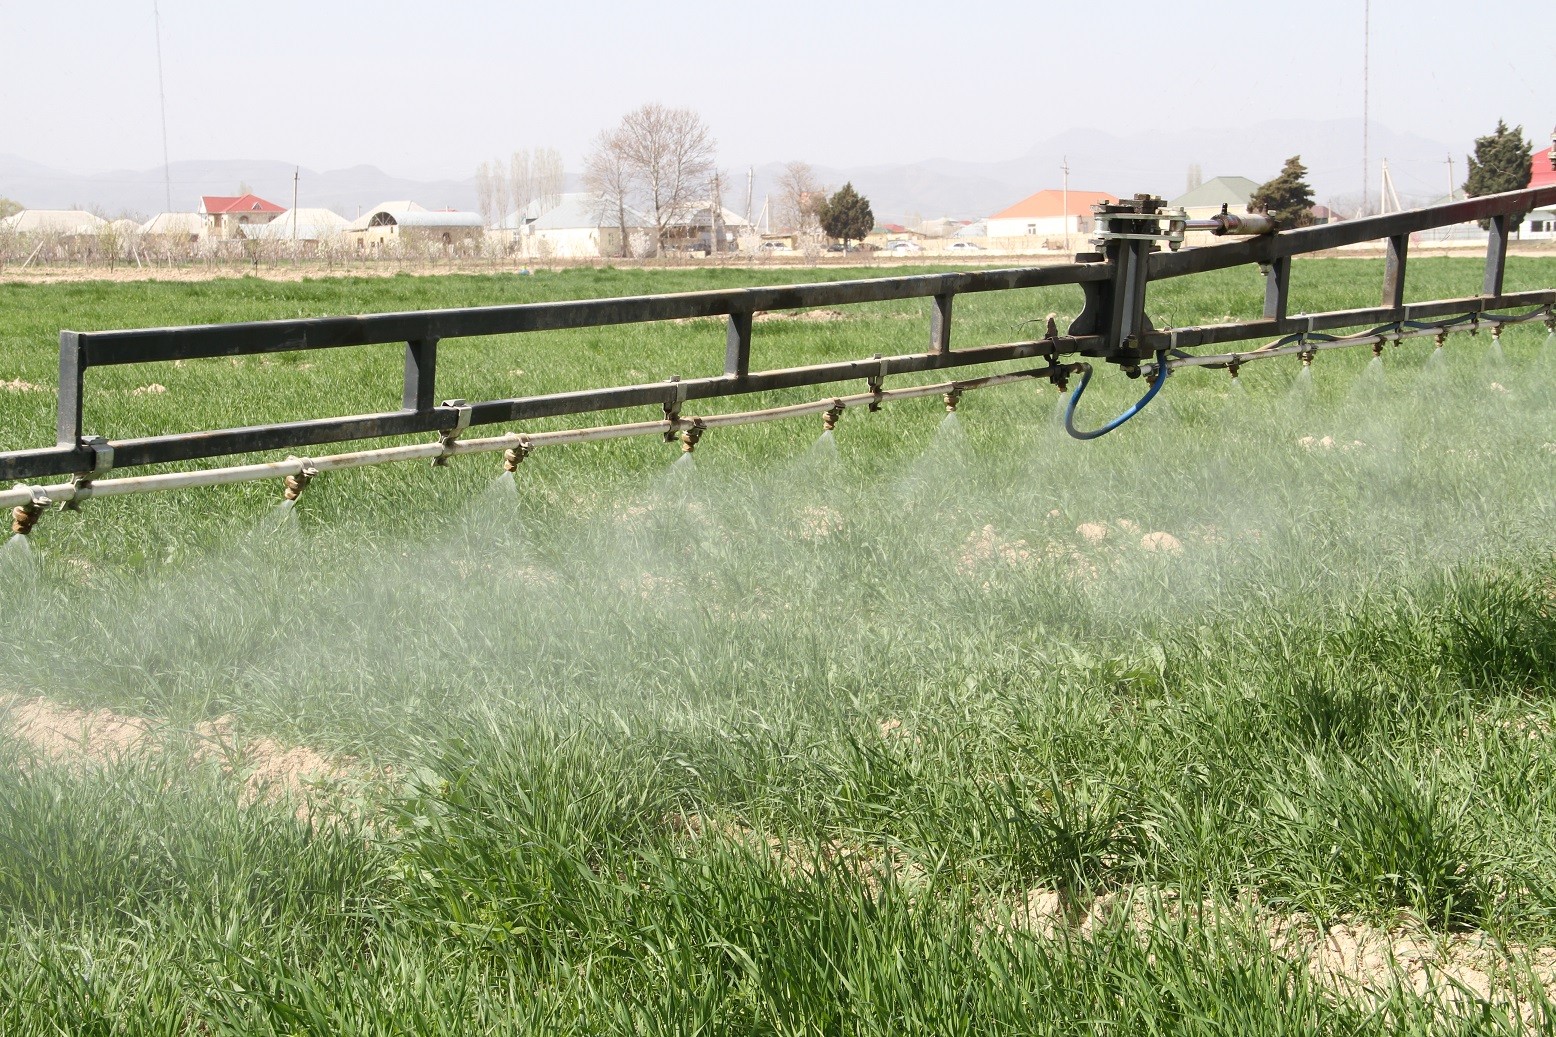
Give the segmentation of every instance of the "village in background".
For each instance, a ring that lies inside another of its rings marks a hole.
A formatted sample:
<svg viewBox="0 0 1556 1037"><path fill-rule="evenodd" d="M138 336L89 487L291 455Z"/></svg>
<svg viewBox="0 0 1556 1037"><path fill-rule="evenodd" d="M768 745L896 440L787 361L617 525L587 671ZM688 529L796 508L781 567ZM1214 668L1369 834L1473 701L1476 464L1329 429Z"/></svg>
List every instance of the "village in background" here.
<svg viewBox="0 0 1556 1037"><path fill-rule="evenodd" d="M1120 200L1107 183L1071 187L1066 174L1060 184L1041 189L981 218L934 217L905 223L868 219L846 238L827 234L821 214L835 197L806 163L790 162L758 202L746 180L731 191L712 163L712 140L692 140L703 175L674 183L653 182L654 167L632 168L628 159L633 117L689 117L691 112L645 106L599 137L582 176L567 178L559 154L547 148L515 153L510 160L482 163L475 176L476 211L441 208L410 198L382 201L349 218L328 208L298 206L294 197L290 207L242 186L232 195L200 195L198 205L140 220L81 209L41 209L0 198L0 271L62 265L150 268L197 265L234 266L305 262L312 265L500 263L520 267L628 261L702 261L855 262L878 257L1001 261L1013 257L1061 262L1088 246L1094 204ZM1193 220L1224 212L1241 215L1257 209L1260 183L1233 173L1204 178L1191 166L1183 193L1164 201ZM1418 244L1448 248L1483 246L1487 232L1472 222L1428 232ZM1556 241L1556 210L1530 213L1516 232L1517 241ZM1530 188L1556 183L1556 149L1549 146L1531 155ZM1303 223L1328 223L1358 215L1315 204L1305 208ZM1404 209L1389 181L1386 162L1375 213ZM1214 245L1216 237L1190 233L1187 246ZM867 217L870 184L861 182L855 188ZM1433 205L1463 198L1461 189L1430 201Z"/></svg>

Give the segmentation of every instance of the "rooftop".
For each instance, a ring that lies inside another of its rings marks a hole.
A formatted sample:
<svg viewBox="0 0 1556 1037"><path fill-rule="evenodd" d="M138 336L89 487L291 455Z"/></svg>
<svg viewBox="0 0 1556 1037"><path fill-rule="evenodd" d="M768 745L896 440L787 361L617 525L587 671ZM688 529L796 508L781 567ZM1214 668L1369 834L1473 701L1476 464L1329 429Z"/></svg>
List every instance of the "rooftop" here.
<svg viewBox="0 0 1556 1037"><path fill-rule="evenodd" d="M1080 215L1088 213L1092 204L1117 201L1117 196L1109 193L1092 191L1047 189L1038 192L1002 211L992 215L988 219L1009 219L1062 217L1068 215Z"/></svg>
<svg viewBox="0 0 1556 1037"><path fill-rule="evenodd" d="M1227 206L1246 206L1253 195L1261 185L1245 177L1237 176L1217 176L1167 203L1172 207L1194 208Z"/></svg>
<svg viewBox="0 0 1556 1037"><path fill-rule="evenodd" d="M263 199L251 193L247 193L237 196L202 196L202 212L209 214L244 213L250 212L279 213L286 211L283 206Z"/></svg>

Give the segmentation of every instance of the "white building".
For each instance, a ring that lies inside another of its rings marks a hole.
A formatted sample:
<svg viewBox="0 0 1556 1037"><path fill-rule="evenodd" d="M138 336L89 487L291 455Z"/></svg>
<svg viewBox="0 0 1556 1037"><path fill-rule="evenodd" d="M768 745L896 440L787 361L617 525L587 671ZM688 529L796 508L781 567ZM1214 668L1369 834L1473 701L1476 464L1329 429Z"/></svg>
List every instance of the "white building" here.
<svg viewBox="0 0 1556 1037"><path fill-rule="evenodd" d="M1036 193L1002 211L986 218L987 234L992 243L1019 250L1043 248L1064 248L1067 235L1072 246L1081 238L1091 233L1093 226L1091 206L1095 204L1117 202L1117 195L1093 191L1047 189Z"/></svg>
<svg viewBox="0 0 1556 1037"><path fill-rule="evenodd" d="M288 211L269 223L245 228L245 235L253 240L315 242L344 235L349 222L342 216L328 209L306 207Z"/></svg>
<svg viewBox="0 0 1556 1037"><path fill-rule="evenodd" d="M96 236L107 226L108 221L90 212L79 210L58 210L24 209L0 220L0 231L26 235L68 237Z"/></svg>
<svg viewBox="0 0 1556 1037"><path fill-rule="evenodd" d="M548 208L534 202L524 214L513 213L499 226L516 232L524 255L563 258L588 258L622 255L621 218L614 206L601 196L587 191L560 194ZM651 222L629 207L626 211L626 228L629 236L650 233Z"/></svg>

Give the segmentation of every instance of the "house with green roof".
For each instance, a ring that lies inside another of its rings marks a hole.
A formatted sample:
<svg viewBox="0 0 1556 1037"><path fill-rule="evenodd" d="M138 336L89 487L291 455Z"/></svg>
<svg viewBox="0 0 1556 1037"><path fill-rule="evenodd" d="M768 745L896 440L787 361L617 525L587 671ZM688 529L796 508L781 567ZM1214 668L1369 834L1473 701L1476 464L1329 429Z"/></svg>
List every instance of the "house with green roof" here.
<svg viewBox="0 0 1556 1037"><path fill-rule="evenodd" d="M1220 176L1207 181L1169 202L1170 206L1183 208L1190 219L1204 219L1224 211L1236 215L1248 214L1249 201L1261 185L1245 177L1235 176ZM1185 237L1185 244L1193 246L1212 244L1227 239L1215 237L1207 232L1189 232Z"/></svg>

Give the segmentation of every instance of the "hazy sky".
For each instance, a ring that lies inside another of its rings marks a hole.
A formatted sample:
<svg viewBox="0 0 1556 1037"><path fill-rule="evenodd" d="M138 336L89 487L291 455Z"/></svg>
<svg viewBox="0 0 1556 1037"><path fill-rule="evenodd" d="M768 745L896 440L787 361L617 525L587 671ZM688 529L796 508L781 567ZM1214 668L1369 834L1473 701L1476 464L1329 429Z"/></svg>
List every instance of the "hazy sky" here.
<svg viewBox="0 0 1556 1037"><path fill-rule="evenodd" d="M876 0L628 4L386 0L365 4L318 0L160 0L168 146L171 159L275 159L325 171L363 163L415 178L471 176L478 161L528 146L553 146L576 171L596 133L645 100L694 108L713 128L725 168L792 158L834 167L952 157L982 161L1017 157L1039 139L1086 125L1124 134L1151 125L1198 127L1286 117L1359 117L1362 108L1363 0L1315 0L1299 5L1204 0L1092 3ZM159 167L163 155L152 0L0 0L0 38L6 99L0 107L0 151L79 173ZM1371 109L1374 122L1448 142L1463 152L1502 117L1543 146L1556 119L1556 61L1550 60L1550 6L1530 0L1372 0Z"/></svg>

